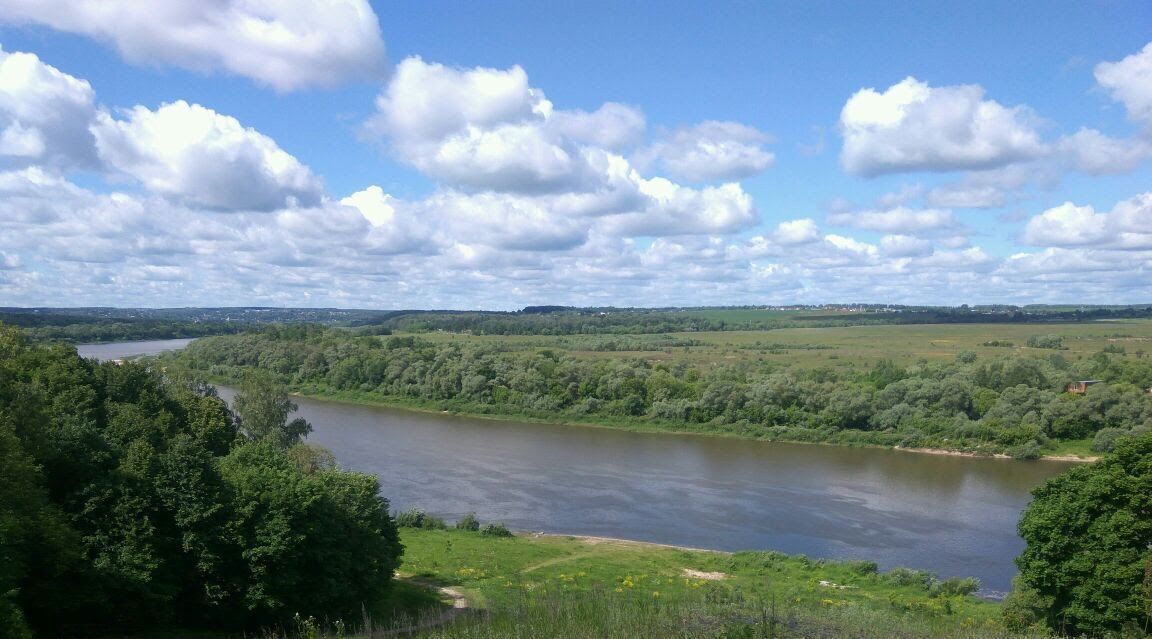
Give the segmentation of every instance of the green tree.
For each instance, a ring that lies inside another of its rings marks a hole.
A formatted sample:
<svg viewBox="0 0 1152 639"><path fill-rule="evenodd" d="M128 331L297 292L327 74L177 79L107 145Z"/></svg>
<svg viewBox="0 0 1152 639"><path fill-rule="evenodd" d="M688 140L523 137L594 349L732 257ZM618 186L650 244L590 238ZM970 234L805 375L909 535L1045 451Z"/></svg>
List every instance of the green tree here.
<svg viewBox="0 0 1152 639"><path fill-rule="evenodd" d="M277 383L268 375L254 373L247 376L233 402L240 429L252 441L268 441L282 449L287 449L297 444L313 430L311 424L302 418L288 419L289 415L297 410L297 405L291 400L285 387Z"/></svg>
<svg viewBox="0 0 1152 639"><path fill-rule="evenodd" d="M1017 561L1023 585L1035 593L1032 599L1046 603L1045 618L1051 629L1070 634L1098 634L1129 630L1146 633L1150 627L1148 594L1144 584L1148 562L1152 556L1152 433L1119 441L1113 453L1091 466L1079 467L1050 480L1032 492L1035 497L1024 513L1017 529L1028 545Z"/></svg>

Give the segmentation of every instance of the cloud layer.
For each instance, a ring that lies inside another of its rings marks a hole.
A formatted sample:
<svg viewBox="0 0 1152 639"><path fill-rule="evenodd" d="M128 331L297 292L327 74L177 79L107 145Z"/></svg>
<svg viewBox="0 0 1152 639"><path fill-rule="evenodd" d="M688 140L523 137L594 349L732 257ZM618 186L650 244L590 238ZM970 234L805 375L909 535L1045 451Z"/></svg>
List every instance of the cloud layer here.
<svg viewBox="0 0 1152 639"><path fill-rule="evenodd" d="M111 43L128 62L144 65L173 65L201 72L220 71L243 76L280 91L332 86L345 81L381 77L385 66L384 45L376 15L366 0L167 0L148 4L145 10L137 0L4 0L0 5L0 21L38 24Z"/></svg>
<svg viewBox="0 0 1152 639"><path fill-rule="evenodd" d="M870 204L830 203L828 212L792 207L772 179L784 167L786 147L755 126L722 120L653 127L638 106L609 101L586 110L553 103L522 68L453 67L413 57L401 61L379 92L359 131L386 156L421 175L431 185L421 193L389 189L385 176L341 193L330 192L316 172L255 126L192 100L132 105L102 105L90 84L27 53L0 51L0 298L12 304L245 305L514 308L539 303L650 305L753 304L862 300L918 303L974 301L1143 301L1152 262L1152 192L1102 203L1086 197L1062 204L1036 199L1037 189L1070 173L1101 177L1139 170L1152 151L1144 133L1120 139L1088 127L1043 138L1038 118L1026 105L1004 106L975 85L939 86L908 78L884 90L862 89L848 98L840 114L844 179L864 183L900 180L892 174L953 174L933 182L897 184ZM1144 122L1144 51L1096 68L1096 79L1139 125ZM191 45L187 57L159 62L245 74L282 91L321 84L308 64L277 83L229 59L242 53L203 53ZM288 4L231 2L228 10L246 12L291 41L302 28ZM102 27L124 4L78 4L77 14L96 16L83 32L133 50L133 28ZM200 8L175 2L157 17L160 33L179 15L189 31L198 31ZM989 237L986 210L1016 203L1007 238ZM346 3L354 33L365 19L378 39L378 27L366 4ZM50 2L40 23L78 31ZM258 46L246 56L274 55Z"/></svg>

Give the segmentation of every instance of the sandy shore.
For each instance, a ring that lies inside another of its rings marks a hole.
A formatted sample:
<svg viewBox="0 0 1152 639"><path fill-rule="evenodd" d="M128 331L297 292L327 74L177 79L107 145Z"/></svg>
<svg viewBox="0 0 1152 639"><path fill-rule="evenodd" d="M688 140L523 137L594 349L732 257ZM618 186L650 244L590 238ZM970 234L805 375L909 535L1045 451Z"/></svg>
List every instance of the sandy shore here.
<svg viewBox="0 0 1152 639"><path fill-rule="evenodd" d="M533 538L545 537L571 539L592 545L601 544L609 544L623 546L629 546L663 548L696 552L703 552L730 555L732 552L711 549L633 540L628 539L596 536L577 535L528 531L517 532L518 536Z"/></svg>
<svg viewBox="0 0 1152 639"><path fill-rule="evenodd" d="M967 457L978 457L998 459L1012 459L1012 457L1003 453L991 454L983 454L971 452L931 448L909 448L897 446L892 449L905 452L948 456ZM1039 458L1038 461L1052 461L1090 463L1100 460L1099 456L1085 457L1074 455L1046 455Z"/></svg>

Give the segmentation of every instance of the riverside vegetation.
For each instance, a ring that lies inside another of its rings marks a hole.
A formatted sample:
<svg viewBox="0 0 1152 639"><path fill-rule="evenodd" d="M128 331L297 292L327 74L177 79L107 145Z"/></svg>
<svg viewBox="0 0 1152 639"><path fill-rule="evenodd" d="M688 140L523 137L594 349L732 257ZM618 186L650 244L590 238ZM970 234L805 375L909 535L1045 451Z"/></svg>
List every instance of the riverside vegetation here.
<svg viewBox="0 0 1152 639"><path fill-rule="evenodd" d="M267 371L296 391L310 395L484 415L611 425L629 428L712 433L765 439L927 448L1031 458L1047 454L1108 452L1118 439L1152 429L1152 360L1143 350L1152 338L1152 321L1130 320L1051 326L1038 335L1036 325L972 325L865 326L747 332L613 335L497 336L436 332L414 335L376 335L372 327L350 330L303 325L273 326L239 335L204 338L165 358L166 365L189 369L216 381L234 383L251 370ZM1084 393L1064 392L1069 382L1093 380Z"/></svg>

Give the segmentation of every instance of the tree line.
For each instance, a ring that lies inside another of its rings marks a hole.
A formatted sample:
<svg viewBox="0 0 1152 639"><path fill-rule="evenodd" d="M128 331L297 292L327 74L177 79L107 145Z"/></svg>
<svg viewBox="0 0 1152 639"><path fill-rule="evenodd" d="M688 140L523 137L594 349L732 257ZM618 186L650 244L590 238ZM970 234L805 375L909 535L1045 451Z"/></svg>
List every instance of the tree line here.
<svg viewBox="0 0 1152 639"><path fill-rule="evenodd" d="M181 352L168 355L168 361L219 379L236 379L254 368L267 371L292 388L309 392L354 394L379 400L422 403L442 409L485 414L647 424L666 429L723 432L758 438L945 448L983 452L1008 452L1018 457L1036 457L1057 441L1093 438L1096 449L1107 452L1118 439L1152 429L1152 361L1105 352L1070 363L1056 353L1044 358L1011 354L984 360L964 351L952 363L902 366L886 360L859 370L797 368L762 362L691 364L686 361L655 363L639 358L578 357L563 350L510 342L434 341L414 336L371 337L317 326L271 326L256 332L198 340ZM1102 380L1081 394L1063 392L1067 383L1085 379Z"/></svg>
<svg viewBox="0 0 1152 639"><path fill-rule="evenodd" d="M172 627L238 630L288 622L295 615L351 619L385 595L402 549L375 476L339 470L329 454L301 442L311 428L305 421L287 419L295 408L273 379L251 376L236 399L236 414L205 384L135 362L118 365L81 359L70 345L33 345L21 331L0 326L0 637L95 635Z"/></svg>

